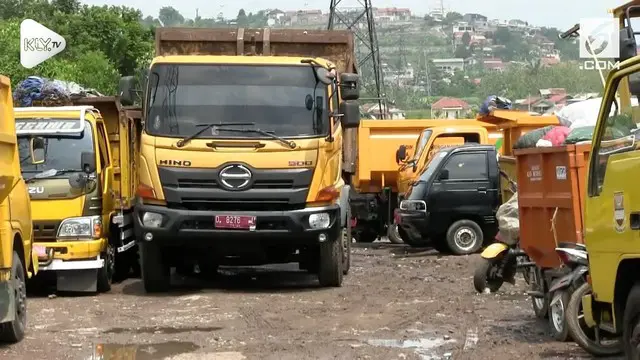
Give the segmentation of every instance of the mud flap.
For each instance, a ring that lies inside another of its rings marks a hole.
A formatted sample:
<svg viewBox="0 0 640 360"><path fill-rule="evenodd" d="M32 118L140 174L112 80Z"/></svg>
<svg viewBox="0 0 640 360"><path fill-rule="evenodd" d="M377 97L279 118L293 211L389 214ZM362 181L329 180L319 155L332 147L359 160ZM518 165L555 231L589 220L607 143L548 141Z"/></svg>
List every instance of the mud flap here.
<svg viewBox="0 0 640 360"><path fill-rule="evenodd" d="M583 311L584 317L583 315L583 320L588 327L592 328L596 326L596 321L594 320L592 308L592 299L593 299L591 294L587 294L582 297L582 305Z"/></svg>
<svg viewBox="0 0 640 360"><path fill-rule="evenodd" d="M97 292L97 276L99 269L79 269L77 270L64 270L56 271L57 283L57 290L67 292Z"/></svg>
<svg viewBox="0 0 640 360"><path fill-rule="evenodd" d="M0 324L7 322L15 321L15 294L13 286L13 283L10 279L5 281L0 281ZM6 273L10 275L10 271Z"/></svg>

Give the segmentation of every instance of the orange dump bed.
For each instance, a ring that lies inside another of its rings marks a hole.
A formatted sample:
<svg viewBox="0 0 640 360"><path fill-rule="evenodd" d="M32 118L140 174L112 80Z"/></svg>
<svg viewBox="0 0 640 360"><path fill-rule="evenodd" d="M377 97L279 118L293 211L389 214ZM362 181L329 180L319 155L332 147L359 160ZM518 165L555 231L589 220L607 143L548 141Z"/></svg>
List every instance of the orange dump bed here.
<svg viewBox="0 0 640 360"><path fill-rule="evenodd" d="M562 242L583 243L583 210L586 191L586 175L591 144L569 145L560 147L519 149L515 150L518 191L518 201L520 225L520 246L540 268L554 268L560 266L561 262L555 251L556 244Z"/></svg>

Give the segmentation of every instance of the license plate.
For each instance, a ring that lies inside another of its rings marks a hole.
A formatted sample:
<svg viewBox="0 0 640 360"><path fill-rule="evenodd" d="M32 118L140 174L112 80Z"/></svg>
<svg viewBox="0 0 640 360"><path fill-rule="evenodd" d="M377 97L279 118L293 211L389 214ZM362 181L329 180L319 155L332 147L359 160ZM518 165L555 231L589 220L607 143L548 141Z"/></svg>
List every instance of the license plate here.
<svg viewBox="0 0 640 360"><path fill-rule="evenodd" d="M36 253L39 258L46 257L47 257L46 251L46 247L37 245L34 245L33 247L33 251Z"/></svg>
<svg viewBox="0 0 640 360"><path fill-rule="evenodd" d="M254 230L256 225L256 217L254 216L223 215L215 215L215 228L234 229L239 229Z"/></svg>

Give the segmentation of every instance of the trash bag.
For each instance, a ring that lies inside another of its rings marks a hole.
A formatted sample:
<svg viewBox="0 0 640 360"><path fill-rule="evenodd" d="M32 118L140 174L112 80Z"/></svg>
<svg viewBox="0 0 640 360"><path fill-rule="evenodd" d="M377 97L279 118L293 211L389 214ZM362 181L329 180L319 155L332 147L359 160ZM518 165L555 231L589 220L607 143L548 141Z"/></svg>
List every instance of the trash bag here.
<svg viewBox="0 0 640 360"><path fill-rule="evenodd" d="M543 128L538 129L530 131L520 137L513 146L514 149L533 148L535 147L538 140L542 139L546 133L548 133L555 126L550 125Z"/></svg>
<svg viewBox="0 0 640 360"><path fill-rule="evenodd" d="M511 198L500 206L497 211L496 216L499 228L499 236L504 243L511 246L516 244L519 238L519 218L517 194L517 191Z"/></svg>
<svg viewBox="0 0 640 360"><path fill-rule="evenodd" d="M493 95L490 96L484 101L479 110L480 115L489 115L490 112L497 109L503 109L508 110L512 108L512 104L510 100L506 98Z"/></svg>
<svg viewBox="0 0 640 360"><path fill-rule="evenodd" d="M578 127L571 130L571 131L565 140L565 144L574 144L585 141L592 141L593 132L596 126L584 126L582 127Z"/></svg>
<svg viewBox="0 0 640 360"><path fill-rule="evenodd" d="M39 106L53 106L70 105L73 99L91 96L103 96L94 89L86 89L76 83L57 80L51 80L35 76L31 76L18 84L13 95L15 104L20 107Z"/></svg>
<svg viewBox="0 0 640 360"><path fill-rule="evenodd" d="M555 126L541 138L550 142L552 146L561 146L564 144L567 137L571 130L565 126Z"/></svg>

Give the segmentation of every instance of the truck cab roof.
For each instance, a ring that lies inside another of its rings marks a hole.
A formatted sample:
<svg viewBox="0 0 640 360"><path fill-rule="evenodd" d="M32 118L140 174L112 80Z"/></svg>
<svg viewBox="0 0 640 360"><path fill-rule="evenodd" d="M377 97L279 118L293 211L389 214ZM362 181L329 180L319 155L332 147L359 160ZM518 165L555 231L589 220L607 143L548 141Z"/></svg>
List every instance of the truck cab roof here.
<svg viewBox="0 0 640 360"><path fill-rule="evenodd" d="M467 143L463 145L459 145L445 148L442 149L446 149L446 151L450 153L454 153L464 151L476 150L481 151L496 151L495 145L481 144Z"/></svg>

